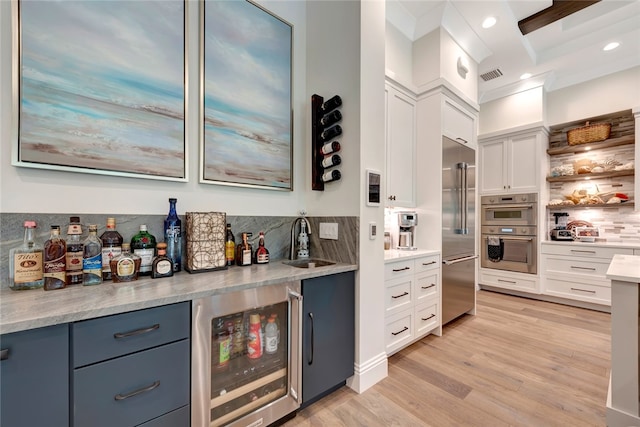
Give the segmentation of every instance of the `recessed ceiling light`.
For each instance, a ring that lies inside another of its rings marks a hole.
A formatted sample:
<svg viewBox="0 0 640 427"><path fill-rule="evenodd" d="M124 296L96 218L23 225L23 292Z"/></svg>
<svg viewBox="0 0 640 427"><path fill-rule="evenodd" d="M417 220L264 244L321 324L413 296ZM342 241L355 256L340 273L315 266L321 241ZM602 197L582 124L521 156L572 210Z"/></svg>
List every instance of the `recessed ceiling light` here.
<svg viewBox="0 0 640 427"><path fill-rule="evenodd" d="M616 42L610 42L612 43L608 43L603 49L605 51L609 51L617 48L618 46L619 48L620 43Z"/></svg>
<svg viewBox="0 0 640 427"><path fill-rule="evenodd" d="M482 24L483 29L487 29L493 27L496 23L497 21L495 17L491 16L486 18L485 18Z"/></svg>
<svg viewBox="0 0 640 427"><path fill-rule="evenodd" d="M529 78L533 75L530 73L525 73L520 76L521 81L522 80L524 80Z"/></svg>

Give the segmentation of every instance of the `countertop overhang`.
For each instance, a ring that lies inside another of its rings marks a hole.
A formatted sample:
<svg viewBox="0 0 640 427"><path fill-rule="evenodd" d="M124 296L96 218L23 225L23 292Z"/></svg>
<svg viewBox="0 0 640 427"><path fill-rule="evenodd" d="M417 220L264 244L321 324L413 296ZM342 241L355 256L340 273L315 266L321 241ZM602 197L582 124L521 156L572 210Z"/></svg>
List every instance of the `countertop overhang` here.
<svg viewBox="0 0 640 427"><path fill-rule="evenodd" d="M391 249L384 251L384 258L385 262L389 262L416 258L424 256L435 255L440 254L440 250L429 250L425 249L407 250L403 250Z"/></svg>
<svg viewBox="0 0 640 427"><path fill-rule="evenodd" d="M613 256L613 257L606 274L607 279L614 281L619 281L636 283L640 283L640 256L617 254Z"/></svg>
<svg viewBox="0 0 640 427"><path fill-rule="evenodd" d="M14 291L7 288L0 289L0 334L8 333L82 320L197 299L213 295L280 283L300 280L357 270L358 265L338 263L333 265L313 268L298 268L284 264L282 260L272 260L269 264L241 267L233 266L223 270L190 274L186 272L180 272L169 278L153 279L145 276L134 282L122 283L105 282L101 285L87 286L80 285L52 291L34 290Z"/></svg>

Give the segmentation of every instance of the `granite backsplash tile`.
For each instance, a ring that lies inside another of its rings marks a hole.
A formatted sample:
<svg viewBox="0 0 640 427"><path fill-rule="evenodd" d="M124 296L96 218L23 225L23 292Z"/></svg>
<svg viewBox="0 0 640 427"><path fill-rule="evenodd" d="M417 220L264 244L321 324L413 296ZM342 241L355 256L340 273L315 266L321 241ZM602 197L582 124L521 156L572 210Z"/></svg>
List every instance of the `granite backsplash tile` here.
<svg viewBox="0 0 640 427"><path fill-rule="evenodd" d="M358 264L358 249L359 217L307 217L311 229L310 240L310 256L352 264ZM51 225L60 225L64 234L71 215L77 214L44 214L4 213L0 216L0 287L8 287L9 267L9 252L11 248L19 246L23 239L23 222L28 219L37 221L36 239L42 243L48 238ZM272 260L288 259L289 254L292 224L296 217L280 216L227 216L227 222L231 224L237 244L242 232L251 232L250 243L257 248L259 232L265 232L265 245L269 251ZM79 216L84 230L83 238L86 237L88 224L98 224L98 236L106 230L106 217L114 217L116 221L116 229L123 237L125 241L129 241L133 235L137 233L141 224L145 224L158 241L163 241L163 222L166 215L129 215L107 214L87 214ZM320 239L318 230L320 222L334 222L338 224L339 240L330 240ZM185 216L180 215L184 227Z"/></svg>

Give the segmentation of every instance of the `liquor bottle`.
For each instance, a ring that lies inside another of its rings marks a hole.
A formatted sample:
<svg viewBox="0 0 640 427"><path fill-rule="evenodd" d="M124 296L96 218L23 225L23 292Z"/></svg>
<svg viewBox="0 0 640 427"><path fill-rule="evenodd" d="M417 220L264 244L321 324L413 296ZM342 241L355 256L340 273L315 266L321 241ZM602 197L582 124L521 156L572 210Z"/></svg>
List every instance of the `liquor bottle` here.
<svg viewBox="0 0 640 427"><path fill-rule="evenodd" d="M10 265L10 280L9 287L13 290L24 290L42 288L44 284L43 273L43 247L33 239L35 238L36 221L28 220L23 223L24 229L23 243L20 247L12 248L9 255Z"/></svg>
<svg viewBox="0 0 640 427"><path fill-rule="evenodd" d="M323 182L327 183L330 182L339 180L341 177L341 172L338 170L332 170L323 174L321 178Z"/></svg>
<svg viewBox="0 0 640 427"><path fill-rule="evenodd" d="M66 243L67 247L66 258L66 286L82 284L83 280L83 243L81 239L82 229L79 217L75 216L72 216L68 225Z"/></svg>
<svg viewBox="0 0 640 427"><path fill-rule="evenodd" d="M60 237L60 225L52 225L49 239L45 241L44 248L44 259L43 263L44 277L44 290L54 290L66 287L66 241Z"/></svg>
<svg viewBox="0 0 640 427"><path fill-rule="evenodd" d="M157 278L168 277L173 276L174 272L172 259L168 257L166 253L167 249L167 243L157 243L157 256L153 259L152 268L152 278Z"/></svg>
<svg viewBox="0 0 640 427"><path fill-rule="evenodd" d="M325 128L330 126L336 123L342 119L342 115L340 111L338 109L327 114L320 119L320 124Z"/></svg>
<svg viewBox="0 0 640 427"><path fill-rule="evenodd" d="M322 155L326 155L337 152L339 151L341 147L339 142L337 141L333 141L325 144L321 147L320 152Z"/></svg>
<svg viewBox="0 0 640 427"><path fill-rule="evenodd" d="M247 356L251 359L259 359L262 355L262 346L260 338L261 332L261 327L260 318L259 314L251 314L250 316L249 333L247 347Z"/></svg>
<svg viewBox="0 0 640 427"><path fill-rule="evenodd" d="M110 261L111 276L114 283L122 282L126 282L138 280L139 271L141 263L141 257L136 254L131 252L130 243L123 243L121 253Z"/></svg>
<svg viewBox="0 0 640 427"><path fill-rule="evenodd" d="M167 245L167 256L173 261L173 271L177 272L181 271L182 240L181 227L181 221L176 212L176 206L177 198L169 198L170 207L168 215L164 222L164 240Z"/></svg>
<svg viewBox="0 0 640 427"><path fill-rule="evenodd" d="M89 226L89 234L83 243L83 285L87 286L92 285L98 285L102 283L102 243L97 236L97 225L93 224Z"/></svg>
<svg viewBox="0 0 640 427"><path fill-rule="evenodd" d="M340 96L339 95L335 95L335 96L326 101L321 105L320 110L321 112L326 113L333 110L338 107L342 105L342 100Z"/></svg>
<svg viewBox="0 0 640 427"><path fill-rule="evenodd" d="M264 244L264 232L261 231L259 235L259 240L258 247L255 251L254 258L254 262L257 264L265 264L269 262L269 252Z"/></svg>
<svg viewBox="0 0 640 427"><path fill-rule="evenodd" d="M140 275L151 275L153 260L155 253L156 241L155 237L148 232L146 224L142 224L138 233L132 237L130 247L133 251L133 253L139 256L142 260L139 272Z"/></svg>
<svg viewBox="0 0 640 427"><path fill-rule="evenodd" d="M248 240L248 233L244 232L242 234L242 242L237 246L236 251L236 265L240 266L244 266L251 265L252 261L252 247Z"/></svg>
<svg viewBox="0 0 640 427"><path fill-rule="evenodd" d="M116 231L116 225L115 218L107 218L106 230L100 237L102 244L102 276L103 280L111 280L110 261L121 253L122 249L123 239L119 232Z"/></svg>
<svg viewBox="0 0 640 427"><path fill-rule="evenodd" d="M232 232L231 228L231 224L227 223L226 226L226 234L225 249L226 265L229 266L233 265L235 261L235 238Z"/></svg>
<svg viewBox="0 0 640 427"><path fill-rule="evenodd" d="M329 128L321 132L319 136L319 140L322 142L325 142L342 134L342 129L340 125L336 125L334 126Z"/></svg>
<svg viewBox="0 0 640 427"><path fill-rule="evenodd" d="M322 162L322 166L325 168L330 168L338 165L341 164L341 158L338 154L334 154L324 158Z"/></svg>

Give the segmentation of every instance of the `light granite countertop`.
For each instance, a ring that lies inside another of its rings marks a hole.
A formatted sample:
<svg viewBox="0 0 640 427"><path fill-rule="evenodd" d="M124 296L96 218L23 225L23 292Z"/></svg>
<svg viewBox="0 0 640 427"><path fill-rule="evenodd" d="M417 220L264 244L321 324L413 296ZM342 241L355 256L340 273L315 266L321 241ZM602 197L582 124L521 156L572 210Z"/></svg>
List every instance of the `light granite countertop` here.
<svg viewBox="0 0 640 427"><path fill-rule="evenodd" d="M183 271L169 278L155 279L144 277L137 281L126 283L114 283L110 281L94 286L76 286L54 291L34 290L14 291L7 288L0 289L0 334L8 333L82 320L197 299L217 294L243 290L245 289L357 270L357 265L340 263L328 266L312 268L298 268L284 264L282 260L272 260L269 264L244 267L231 267L225 270L190 274Z"/></svg>
<svg viewBox="0 0 640 427"><path fill-rule="evenodd" d="M403 250L391 249L389 250L385 250L384 255L385 262L391 262L396 261L416 258L424 256L435 255L439 254L441 252L438 250L416 249L417 250Z"/></svg>
<svg viewBox="0 0 640 427"><path fill-rule="evenodd" d="M640 283L640 256L617 254L613 258L606 274L607 279L614 281L620 281L636 283ZM614 286L613 282L611 286Z"/></svg>

